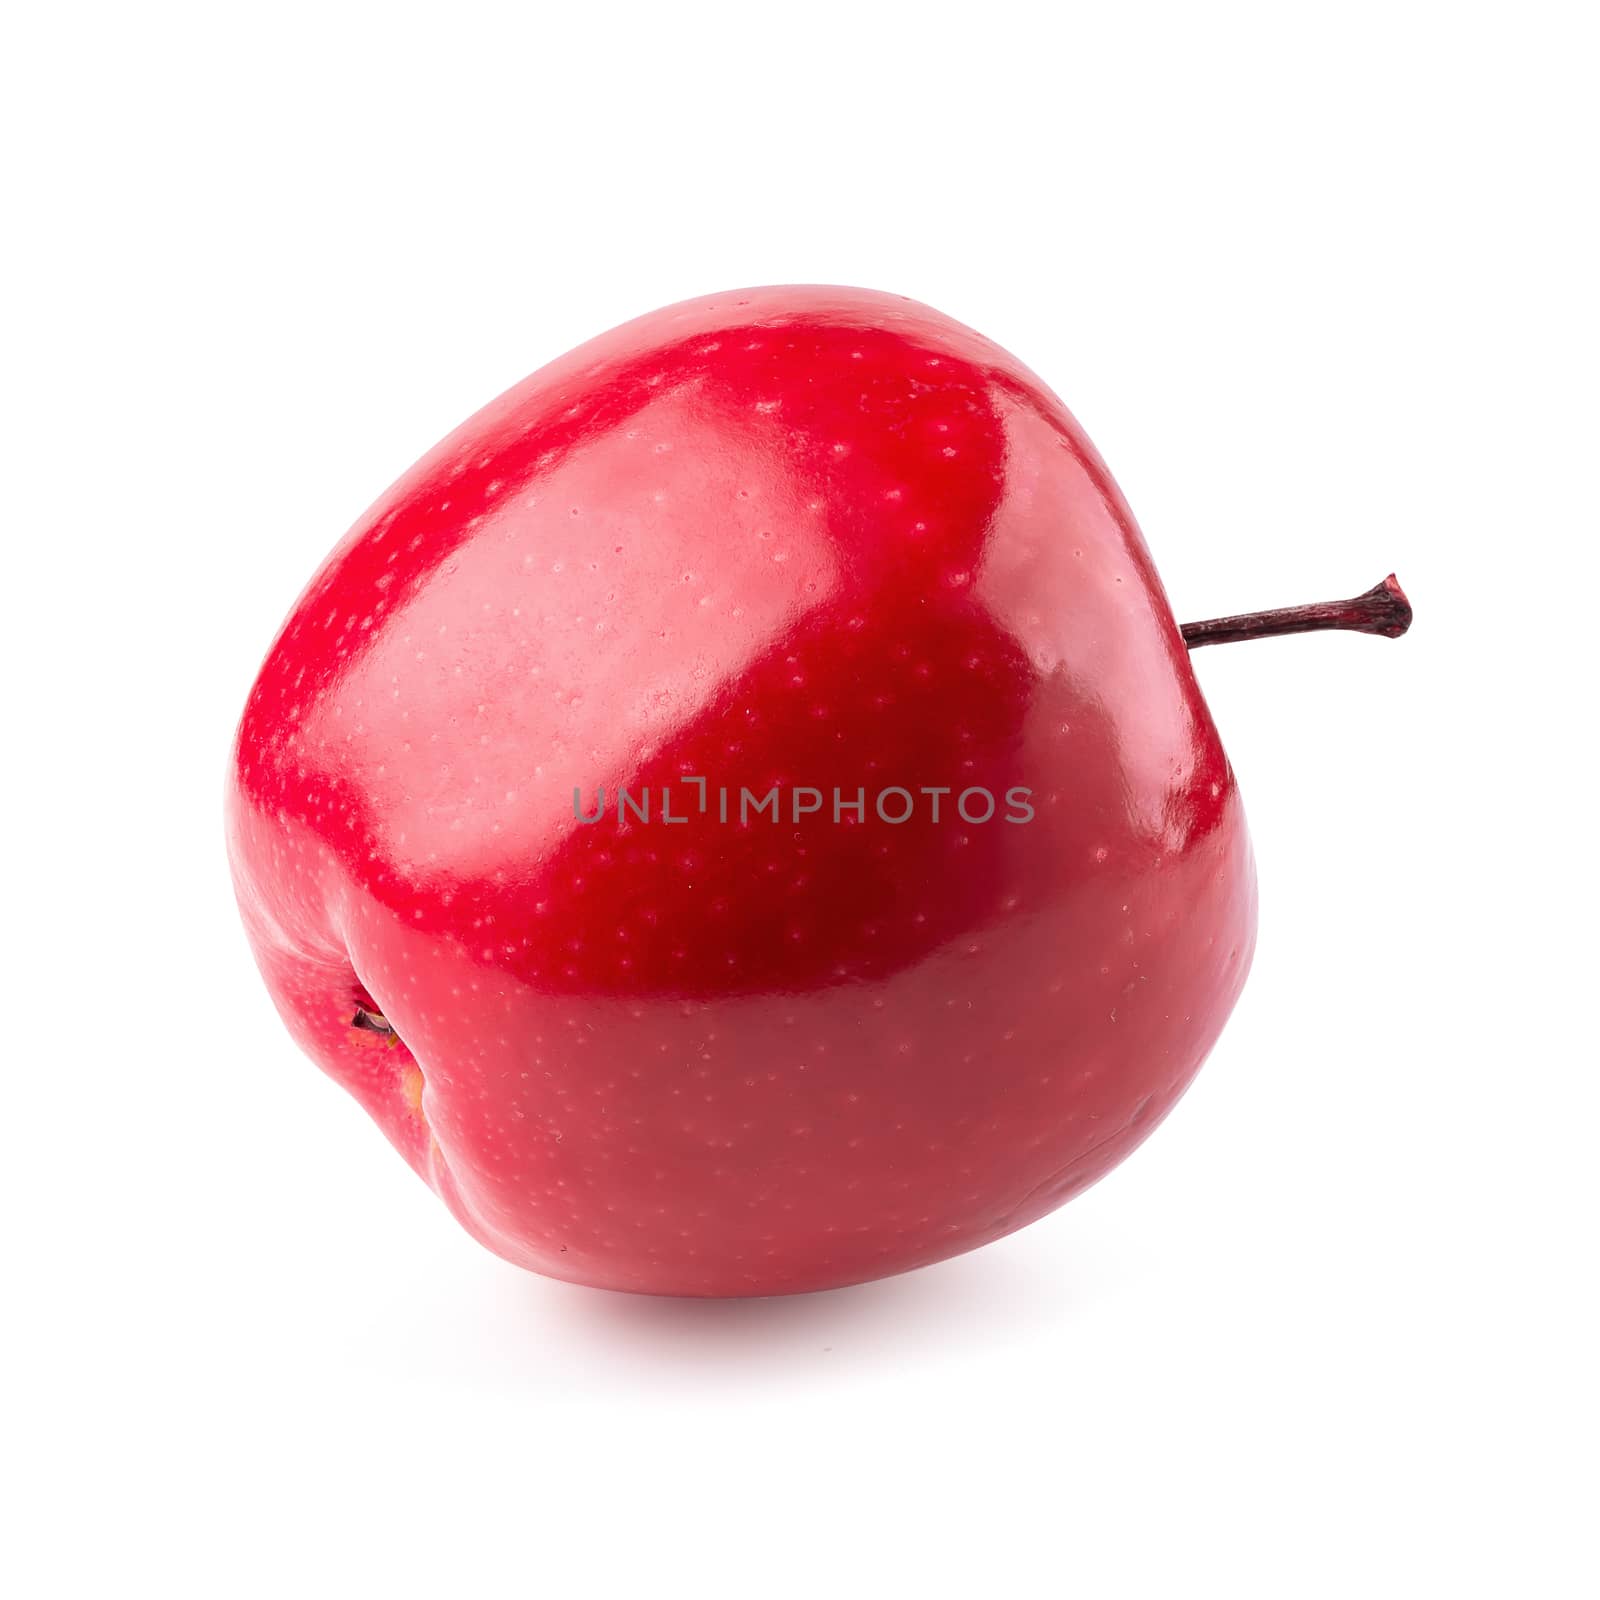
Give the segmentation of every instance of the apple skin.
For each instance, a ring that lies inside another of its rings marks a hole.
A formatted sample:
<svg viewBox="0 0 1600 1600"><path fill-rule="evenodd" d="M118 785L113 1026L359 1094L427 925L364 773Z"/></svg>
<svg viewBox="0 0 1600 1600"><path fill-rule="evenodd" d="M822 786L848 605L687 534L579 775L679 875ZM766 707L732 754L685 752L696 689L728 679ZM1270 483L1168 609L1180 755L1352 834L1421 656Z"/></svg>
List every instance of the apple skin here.
<svg viewBox="0 0 1600 1600"><path fill-rule="evenodd" d="M945 316L898 296L828 286L733 291L663 309L599 337L531 376L452 433L363 515L309 584L269 652L238 728L227 792L227 840L242 919L274 1002L300 1047L357 1099L472 1235L513 1263L576 1283L658 1294L738 1297L824 1289L909 1270L985 1244L1046 1214L1110 1170L1151 1133L1190 1082L1235 1004L1255 945L1255 875L1240 797L1148 551L1111 476L1063 404L1009 353ZM1029 788L1032 820L969 825L916 790ZM577 821L573 795L655 790L651 824ZM786 815L719 822L715 791L776 784ZM894 784L924 803L898 827L877 817L872 797ZM823 790L824 810L792 823L792 785ZM831 815L832 788L868 794L864 818ZM357 1007L383 1014L392 1035L352 1026ZM662 785L686 822L659 821Z"/></svg>

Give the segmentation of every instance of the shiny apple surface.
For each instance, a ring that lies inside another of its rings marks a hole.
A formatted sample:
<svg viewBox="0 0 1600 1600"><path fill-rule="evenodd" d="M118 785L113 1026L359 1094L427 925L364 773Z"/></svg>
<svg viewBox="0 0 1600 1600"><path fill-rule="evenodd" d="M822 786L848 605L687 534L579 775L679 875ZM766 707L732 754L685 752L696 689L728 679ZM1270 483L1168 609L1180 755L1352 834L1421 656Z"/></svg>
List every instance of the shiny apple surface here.
<svg viewBox="0 0 1600 1600"><path fill-rule="evenodd" d="M1112 477L1059 399L1007 352L924 305L864 290L786 287L716 295L644 316L570 353L483 409L407 473L346 536L296 604L249 695L230 770L227 839L246 930L280 1013L304 1050L355 1096L476 1238L523 1267L615 1290L720 1296L816 1290L907 1270L986 1243L1048 1212L1114 1167L1156 1126L1193 1077L1237 999L1253 949L1256 890L1238 790L1149 555Z"/></svg>

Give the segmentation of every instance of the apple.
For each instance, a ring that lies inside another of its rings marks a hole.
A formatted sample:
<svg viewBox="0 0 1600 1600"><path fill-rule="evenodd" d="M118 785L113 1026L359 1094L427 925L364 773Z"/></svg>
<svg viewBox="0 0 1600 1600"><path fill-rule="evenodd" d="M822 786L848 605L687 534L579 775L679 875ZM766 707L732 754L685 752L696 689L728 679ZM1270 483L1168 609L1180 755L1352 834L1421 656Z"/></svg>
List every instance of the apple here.
<svg viewBox="0 0 1600 1600"><path fill-rule="evenodd" d="M513 1263L585 1285L661 1294L733 1297L824 1289L916 1268L994 1240L1051 1211L1113 1168L1164 1119L1211 1049L1246 979L1256 932L1256 882L1239 790L1188 659L1189 645L1324 625L1399 632L1410 613L1394 580L1352 603L1178 628L1130 509L1063 403L1015 358L964 326L900 296L829 287L778 287L692 300L628 323L547 366L464 423L377 500L313 577L269 651L236 733L227 792L227 842L244 927L276 1007L299 1045L361 1104L471 1234Z"/></svg>

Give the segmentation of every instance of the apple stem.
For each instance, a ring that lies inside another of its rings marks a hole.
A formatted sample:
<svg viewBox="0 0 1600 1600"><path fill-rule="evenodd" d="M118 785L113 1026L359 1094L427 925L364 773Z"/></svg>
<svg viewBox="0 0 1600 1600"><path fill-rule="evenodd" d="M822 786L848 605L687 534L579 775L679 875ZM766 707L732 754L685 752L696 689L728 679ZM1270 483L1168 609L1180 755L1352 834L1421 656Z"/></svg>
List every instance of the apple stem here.
<svg viewBox="0 0 1600 1600"><path fill-rule="evenodd" d="M1180 631L1189 650L1205 645L1325 630L1358 631L1398 639L1412 624L1412 606L1392 573L1376 586L1349 600L1317 603L1182 624Z"/></svg>
<svg viewBox="0 0 1600 1600"><path fill-rule="evenodd" d="M393 1026L380 1014L359 1004L351 1021L353 1027L382 1034L392 1035L394 1031Z"/></svg>

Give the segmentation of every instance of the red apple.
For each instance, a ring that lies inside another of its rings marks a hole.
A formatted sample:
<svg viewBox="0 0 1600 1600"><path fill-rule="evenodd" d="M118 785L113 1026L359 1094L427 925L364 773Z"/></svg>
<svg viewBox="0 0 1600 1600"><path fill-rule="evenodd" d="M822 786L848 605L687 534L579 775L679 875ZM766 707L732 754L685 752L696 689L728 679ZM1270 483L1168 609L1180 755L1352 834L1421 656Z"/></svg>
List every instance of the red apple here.
<svg viewBox="0 0 1600 1600"><path fill-rule="evenodd" d="M228 844L246 931L277 1007L299 1044L357 1099L474 1236L511 1261L565 1280L651 1293L722 1296L818 1290L919 1267L995 1239L1051 1211L1119 1163L1165 1117L1211 1048L1243 985L1255 937L1254 869L1237 787L1146 547L1112 478L1063 404L1016 359L970 330L911 300L850 289L788 287L721 295L664 309L598 338L537 373L464 424L401 479L346 536L292 610L253 687L237 736L228 791Z"/></svg>

